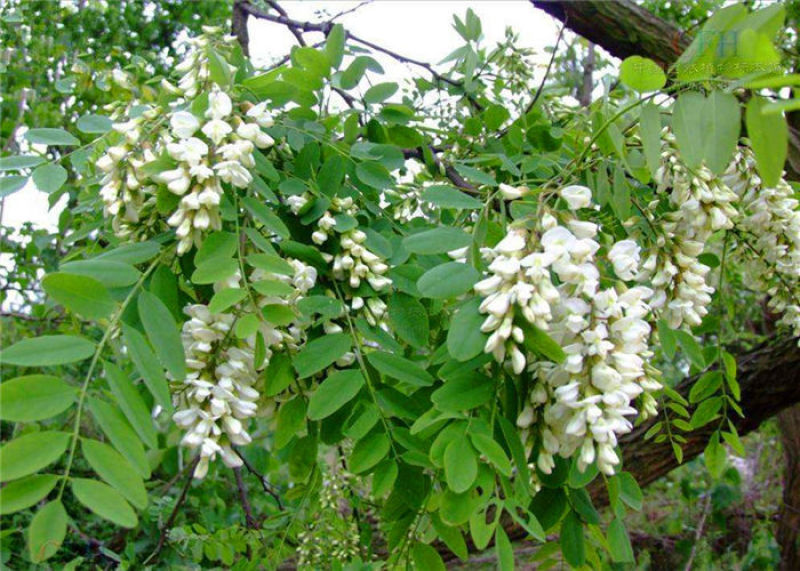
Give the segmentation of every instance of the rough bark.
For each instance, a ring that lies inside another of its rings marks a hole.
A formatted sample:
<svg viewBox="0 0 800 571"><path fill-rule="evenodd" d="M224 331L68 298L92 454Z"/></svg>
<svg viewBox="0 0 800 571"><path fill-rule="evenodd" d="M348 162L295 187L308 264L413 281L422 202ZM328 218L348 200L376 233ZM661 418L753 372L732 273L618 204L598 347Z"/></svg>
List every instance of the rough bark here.
<svg viewBox="0 0 800 571"><path fill-rule="evenodd" d="M671 65L689 45L691 38L682 33L677 27L655 16L647 10L628 0L607 1L601 0L589 0L577 2L531 0L533 5L560 20L571 30L603 48L616 57L623 58L633 55L645 55L665 67Z"/></svg>
<svg viewBox="0 0 800 571"><path fill-rule="evenodd" d="M800 404L782 411L778 416L778 420L785 459L783 502L779 511L776 529L776 537L781 549L781 571L794 571L800 568Z"/></svg>

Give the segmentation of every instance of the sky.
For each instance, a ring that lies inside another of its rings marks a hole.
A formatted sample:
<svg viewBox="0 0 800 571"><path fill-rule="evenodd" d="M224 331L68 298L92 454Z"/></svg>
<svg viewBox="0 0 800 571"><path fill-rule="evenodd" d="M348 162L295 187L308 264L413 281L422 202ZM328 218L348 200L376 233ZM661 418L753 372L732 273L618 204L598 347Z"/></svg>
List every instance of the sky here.
<svg viewBox="0 0 800 571"><path fill-rule="evenodd" d="M525 0L494 0L472 1L438 0L376 0L336 20L354 34L405 56L435 64L464 43L452 27L453 13L463 17L469 7L481 18L485 46L492 47L504 38L506 28L510 26L519 34L521 46L535 49L534 59L540 77L550 57L543 49L555 43L560 24ZM63 207L65 198L50 211L47 196L29 183L26 187L5 199L2 222L6 226L18 227L27 220L55 231L59 212ZM255 66L266 65L286 54L297 41L284 26L250 17L249 21L250 51ZM280 3L292 19L304 21L321 21L330 16L357 7L361 2L346 0L309 1L284 1ZM424 70L396 62L387 56L378 53L375 58L384 66L385 74L380 81L400 82L420 73L429 77ZM322 39L322 34L306 34L308 44ZM319 13L324 10L329 16Z"/></svg>

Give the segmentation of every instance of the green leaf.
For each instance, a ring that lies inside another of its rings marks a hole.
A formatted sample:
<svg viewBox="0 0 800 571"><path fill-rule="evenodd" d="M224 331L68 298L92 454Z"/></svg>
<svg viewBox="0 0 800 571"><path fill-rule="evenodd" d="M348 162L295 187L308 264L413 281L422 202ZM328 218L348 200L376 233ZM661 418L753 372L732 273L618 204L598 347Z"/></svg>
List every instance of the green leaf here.
<svg viewBox="0 0 800 571"><path fill-rule="evenodd" d="M457 262L449 262L430 269L417 280L417 288L424 297L439 299L445 299L459 296L469 291L480 278L480 274L472 266Z"/></svg>
<svg viewBox="0 0 800 571"><path fill-rule="evenodd" d="M657 323L658 335L662 350L665 356L670 359L674 358L677 348L677 338L674 331L670 327L665 320L659 319Z"/></svg>
<svg viewBox="0 0 800 571"><path fill-rule="evenodd" d="M67 171L59 165L55 164L45 164L36 168L32 174L32 178L38 190L49 194L57 191L61 188L68 178Z"/></svg>
<svg viewBox="0 0 800 571"><path fill-rule="evenodd" d="M399 471L397 463L389 459L378 464L372 473L372 492L375 497L383 497L389 491L396 481Z"/></svg>
<svg viewBox="0 0 800 571"><path fill-rule="evenodd" d="M673 333L682 349L694 367L695 367L699 370L705 369L705 359L702 350L693 335L681 330L675 330Z"/></svg>
<svg viewBox="0 0 800 571"><path fill-rule="evenodd" d="M574 511L570 511L562 521L560 537L560 542L565 560L573 567L578 567L583 566L586 560L583 530L583 526L578 516Z"/></svg>
<svg viewBox="0 0 800 571"><path fill-rule="evenodd" d="M86 507L99 516L124 528L134 528L138 523L138 519L134 511L121 494L106 484L95 480L74 477L71 481L71 488L76 498Z"/></svg>
<svg viewBox="0 0 800 571"><path fill-rule="evenodd" d="M124 342L128 350L128 354L142 377L146 386L158 404L168 411L173 409L167 381L162 368L144 336L137 330L127 324L123 323L122 328Z"/></svg>
<svg viewBox="0 0 800 571"><path fill-rule="evenodd" d="M470 489L477 478L478 468L478 464L476 454L467 438L455 438L448 445L444 454L444 465L446 480L449 488L454 492L458 494L463 493Z"/></svg>
<svg viewBox="0 0 800 571"><path fill-rule="evenodd" d="M375 189L380 190L388 189L394 186L394 180L387 169L379 162L369 161L359 163L356 167L356 176L361 182Z"/></svg>
<svg viewBox="0 0 800 571"><path fill-rule="evenodd" d="M397 83L391 82L379 83L369 88L364 94L364 101L368 104L373 104L382 102L392 96L398 89Z"/></svg>
<svg viewBox="0 0 800 571"><path fill-rule="evenodd" d="M514 553L513 548L505 531L501 526L498 526L495 535L495 547L498 563L498 569L501 571L513 571L515 567L514 559Z"/></svg>
<svg viewBox="0 0 800 571"><path fill-rule="evenodd" d="M525 322L522 327L525 335L524 342L525 347L539 354L556 363L563 363L566 357L566 355L560 345L555 341L543 330L532 324Z"/></svg>
<svg viewBox="0 0 800 571"><path fill-rule="evenodd" d="M255 220L263 224L265 228L281 238L287 239L290 237L290 233L284 222L266 205L253 197L246 197L242 199L242 203Z"/></svg>
<svg viewBox="0 0 800 571"><path fill-rule="evenodd" d="M320 420L329 416L338 410L358 394L365 382L364 378L358 369L349 369L331 373L319 386L310 399L308 409L308 417L312 420Z"/></svg>
<svg viewBox="0 0 800 571"><path fill-rule="evenodd" d="M702 427L716 418L717 414L722 406L722 397L713 397L700 403L690 419L691 426L695 429Z"/></svg>
<svg viewBox="0 0 800 571"><path fill-rule="evenodd" d="M119 492L132 504L139 509L144 509L147 505L148 498L147 491L141 478L127 459L110 446L95 440L83 439L81 445L84 457L95 472Z"/></svg>
<svg viewBox="0 0 800 571"><path fill-rule="evenodd" d="M288 387L296 379L292 370L292 362L290 357L284 353L279 353L271 356L265 375L266 380L265 389L265 396L270 397L277 395Z"/></svg>
<svg viewBox="0 0 800 571"><path fill-rule="evenodd" d="M59 549L65 537L67 528L67 514L60 500L53 500L38 510L32 519L28 531L28 544L31 560L35 563L41 563L55 554Z"/></svg>
<svg viewBox="0 0 800 571"><path fill-rule="evenodd" d="M45 162L46 158L39 155L18 155L14 156L8 156L0 158L0 172L13 170L14 171L35 167Z"/></svg>
<svg viewBox="0 0 800 571"><path fill-rule="evenodd" d="M354 446L353 451L349 459L348 466L352 473L357 474L365 472L377 464L387 456L391 447L391 441L385 433L381 432L375 432L360 440Z"/></svg>
<svg viewBox="0 0 800 571"><path fill-rule="evenodd" d="M446 524L441 520L445 519L435 515L431 518L436 532L439 537L452 552L463 561L467 560L469 556L467 546L459 529ZM450 494L449 490L446 494ZM452 495L457 498L459 496Z"/></svg>
<svg viewBox="0 0 800 571"><path fill-rule="evenodd" d="M623 522L620 518L615 518L608 527L607 536L611 558L616 563L635 563L634 554L627 531Z"/></svg>
<svg viewBox="0 0 800 571"><path fill-rule="evenodd" d="M10 481L30 475L55 462L65 452L71 436L65 432L47 431L29 433L7 442L0 449L0 481Z"/></svg>
<svg viewBox="0 0 800 571"><path fill-rule="evenodd" d="M341 64L343 58L346 36L346 32L341 24L335 24L330 30L326 39L325 46L324 48L332 67L337 70Z"/></svg>
<svg viewBox="0 0 800 571"><path fill-rule="evenodd" d="M472 243L472 235L465 233L462 229L451 227L440 227L434 229L421 232L407 236L403 241L403 246L408 252L418 254L431 254L444 253L466 247Z"/></svg>
<svg viewBox="0 0 800 571"><path fill-rule="evenodd" d="M486 457L489 462L502 474L508 477L512 476L512 466L510 461L501 446L490 436L480 433L473 432L469 434L473 444L479 453Z"/></svg>
<svg viewBox="0 0 800 571"><path fill-rule="evenodd" d="M600 517L592 502L591 498L586 489L570 489L569 492L570 503L575 511L579 514L584 521L589 524L596 525L600 523Z"/></svg>
<svg viewBox="0 0 800 571"><path fill-rule="evenodd" d="M80 140L65 130L57 128L37 128L26 131L24 137L28 142L36 144L41 144L57 146L76 146L80 145Z"/></svg>
<svg viewBox="0 0 800 571"><path fill-rule="evenodd" d="M617 476L620 486L620 499L634 510L639 511L641 510L643 501L643 494L638 484L633 476L628 472L621 472Z"/></svg>
<svg viewBox="0 0 800 571"><path fill-rule="evenodd" d="M719 432L715 432L710 439L704 451L704 458L706 466L712 478L716 480L722 476L726 465L726 451L720 440Z"/></svg>
<svg viewBox="0 0 800 571"><path fill-rule="evenodd" d="M9 483L0 489L0 515L7 515L30 507L38 503L46 497L53 489L59 480L58 476L50 474L36 474Z"/></svg>
<svg viewBox="0 0 800 571"><path fill-rule="evenodd" d="M305 398L298 396L280 406L277 417L277 425L275 433L275 447L279 450L285 447L291 440L295 436L299 433L304 426L307 408Z"/></svg>
<svg viewBox="0 0 800 571"><path fill-rule="evenodd" d="M210 79L224 88L230 86L232 79L232 72L226 60L212 47L208 47L207 50L208 70Z"/></svg>
<svg viewBox="0 0 800 571"><path fill-rule="evenodd" d="M493 175L484 172L475 168L460 164L455 164L454 166L458 173L468 180L479 185L496 186L497 182Z"/></svg>
<svg viewBox="0 0 800 571"><path fill-rule="evenodd" d="M24 187L28 180L28 176L11 175L13 176L5 176L0 179L0 198L11 195Z"/></svg>
<svg viewBox="0 0 800 571"><path fill-rule="evenodd" d="M666 75L659 65L653 60L636 55L625 58L620 66L620 81L632 89L638 92L648 92L658 90L664 87L666 83Z"/></svg>
<svg viewBox="0 0 800 571"><path fill-rule="evenodd" d="M102 115L88 114L79 118L76 124L79 131L89 134L103 134L109 132L112 128L113 123L111 119Z"/></svg>
<svg viewBox="0 0 800 571"><path fill-rule="evenodd" d="M14 378L0 384L0 419L13 422L31 422L45 419L55 416L72 406L77 392L75 388L68 385L59 378L45 375L31 375Z"/></svg>
<svg viewBox="0 0 800 571"><path fill-rule="evenodd" d="M191 281L196 284L212 284L216 282L221 282L234 275L239 268L237 260L233 259L224 259L217 257L206 261L198 266L193 273L191 277Z"/></svg>
<svg viewBox="0 0 800 571"><path fill-rule="evenodd" d="M246 260L248 264L256 268L261 269L267 272L283 275L294 275L294 270L293 266L277 255L263 254L253 254L248 256Z"/></svg>
<svg viewBox="0 0 800 571"><path fill-rule="evenodd" d="M209 303L208 307L209 311L213 314L221 313L240 302L247 297L247 293L244 289L238 288L227 288L219 291L213 296Z"/></svg>
<svg viewBox="0 0 800 571"><path fill-rule="evenodd" d="M465 210L479 209L483 207L483 203L475 198L468 195L451 186L445 185L434 185L426 188L422 194L422 199L442 208L467 209Z"/></svg>
<svg viewBox="0 0 800 571"><path fill-rule="evenodd" d="M706 100L704 116L704 158L709 169L716 174L721 174L727 169L737 146L741 129L741 114L738 100L733 94L715 90L710 93Z"/></svg>
<svg viewBox="0 0 800 571"><path fill-rule="evenodd" d="M284 297L292 295L295 291L294 287L284 282L276 280L260 280L250 284L253 290L264 296L271 297L277 296L280 297Z"/></svg>
<svg viewBox="0 0 800 571"><path fill-rule="evenodd" d="M136 389L127 375L113 363L104 361L105 377L120 408L127 419L140 437L149 448L157 448L157 434L147 407Z"/></svg>
<svg viewBox="0 0 800 571"><path fill-rule="evenodd" d="M452 526L460 526L468 522L472 509L472 504L469 493L457 494L448 488L441 496L440 513L442 521Z"/></svg>
<svg viewBox="0 0 800 571"><path fill-rule="evenodd" d="M720 174L727 168L737 143L740 131L740 114L738 102L734 95L718 91L712 91L707 98L696 92L688 92L679 96L673 109L673 129L679 149L684 159L690 167L698 167L703 160L713 172Z"/></svg>
<svg viewBox="0 0 800 571"><path fill-rule="evenodd" d="M293 359L294 367L301 379L308 377L326 368L342 357L352 347L352 340L350 336L343 333L339 333L318 338L306 344Z"/></svg>
<svg viewBox="0 0 800 571"><path fill-rule="evenodd" d="M170 311L158 297L146 291L142 291L138 297L138 312L147 335L160 361L175 380L183 380L185 376L185 355L177 325Z"/></svg>
<svg viewBox="0 0 800 571"><path fill-rule="evenodd" d="M7 365L28 366L37 366L41 367L65 364L84 360L92 356L95 351L95 346L92 342L80 337L68 335L50 335L24 339L0 352L0 362Z"/></svg>
<svg viewBox="0 0 800 571"><path fill-rule="evenodd" d="M449 380L441 387L432 393L431 400L439 410L455 412L472 409L488 402L494 394L494 383L484 375L472 374Z"/></svg>
<svg viewBox="0 0 800 571"><path fill-rule="evenodd" d="M239 243L236 235L229 232L216 231L210 234L205 238L194 259L195 266L199 266L204 263L213 259L218 258L229 259L234 257L237 252Z"/></svg>
<svg viewBox="0 0 800 571"><path fill-rule="evenodd" d="M130 463L139 475L145 478L149 478L150 470L146 455L142 444L136 434L120 411L109 403L90 397L88 401L89 409L102 430L110 440L112 444Z"/></svg>
<svg viewBox="0 0 800 571"><path fill-rule="evenodd" d="M103 253L97 256L96 260L111 261L119 262L133 265L143 263L148 261L157 255L160 251L160 245L155 242L148 241L129 244L124 244L118 247Z"/></svg>
<svg viewBox="0 0 800 571"><path fill-rule="evenodd" d="M114 311L116 304L105 287L98 281L92 277L57 272L46 275L42 281L42 285L48 296L71 311L89 319L99 319L107 316Z"/></svg>
<svg viewBox="0 0 800 571"><path fill-rule="evenodd" d="M446 571L445 565L441 557L436 549L429 545L421 542L416 542L412 550L413 559L416 569L428 571Z"/></svg>
<svg viewBox="0 0 800 571"><path fill-rule="evenodd" d="M723 379L722 371L714 370L703 374L693 385L689 394L689 399L690 403L695 404L706 399L712 395L721 387Z"/></svg>
<svg viewBox="0 0 800 571"><path fill-rule="evenodd" d="M641 110L640 127L640 133L645 157L650 174L654 176L661 163L661 132L662 128L661 121L660 108L650 101L642 106Z"/></svg>
<svg viewBox="0 0 800 571"><path fill-rule="evenodd" d="M430 333L428 315L423 305L416 299L406 294L396 293L388 301L388 319L395 333L403 340L415 347L422 348L427 346Z"/></svg>
<svg viewBox="0 0 800 571"><path fill-rule="evenodd" d="M767 114L763 113L764 100L759 97L752 97L746 106L746 122L747 130L756 159L758 171L763 181L763 186L768 188L776 185L781 178L788 151L788 129L786 121L782 114Z"/></svg>
<svg viewBox="0 0 800 571"><path fill-rule="evenodd" d="M480 298L473 298L464 303L455 313L450 323L447 336L447 346L449 354L458 361L467 361L481 354L486 343L487 335L479 330L486 317L480 313L479 308L481 302Z"/></svg>
<svg viewBox="0 0 800 571"><path fill-rule="evenodd" d="M82 260L64 263L60 265L60 271L69 274L86 276L94 279L100 282L103 286L112 288L129 286L137 282L141 275L139 271L130 265L125 263L114 261L99 259L92 259L90 260Z"/></svg>
<svg viewBox="0 0 800 571"><path fill-rule="evenodd" d="M424 369L414 362L399 356L393 354L382 352L372 352L367 357L368 362L386 376L396 379L411 386L420 387L432 385L434 381L433 377Z"/></svg>

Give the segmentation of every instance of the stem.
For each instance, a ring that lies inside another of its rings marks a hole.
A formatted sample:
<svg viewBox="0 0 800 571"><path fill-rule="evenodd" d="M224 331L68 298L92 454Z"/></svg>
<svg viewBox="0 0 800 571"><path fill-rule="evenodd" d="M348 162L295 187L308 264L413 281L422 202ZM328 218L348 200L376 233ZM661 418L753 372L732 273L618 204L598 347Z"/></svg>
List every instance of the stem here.
<svg viewBox="0 0 800 571"><path fill-rule="evenodd" d="M72 433L69 453L57 498L61 499L70 473L80 432L80 424L82 416L83 407L90 382L101 354L111 336L116 330L119 320L129 304L138 293L145 280L165 256L166 250L152 262L133 287L111 320L91 360L89 368L82 384Z"/></svg>

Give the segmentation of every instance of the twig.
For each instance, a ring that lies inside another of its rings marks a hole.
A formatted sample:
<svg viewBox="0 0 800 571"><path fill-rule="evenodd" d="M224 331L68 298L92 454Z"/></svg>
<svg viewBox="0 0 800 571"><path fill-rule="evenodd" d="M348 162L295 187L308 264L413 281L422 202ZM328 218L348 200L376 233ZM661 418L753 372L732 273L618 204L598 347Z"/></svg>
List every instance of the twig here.
<svg viewBox="0 0 800 571"><path fill-rule="evenodd" d="M156 548L144 562L142 566L145 566L159 554L162 549L179 510L184 503L193 478L194 469L200 461L200 456L198 455L193 460L190 465L191 469L177 501L167 521L161 530L158 542Z"/></svg>
<svg viewBox="0 0 800 571"><path fill-rule="evenodd" d="M287 26L291 32L296 38L298 42L302 47L307 45L302 35L302 33L298 27L291 24L287 24ZM288 20L288 13L274 0L265 0L266 4L273 8L277 12L282 16Z"/></svg>
<svg viewBox="0 0 800 571"><path fill-rule="evenodd" d="M252 508L248 498L247 489L243 480L241 472L241 467L235 467L234 472L241 503L245 514L246 526L251 529L257 529L258 525L253 515Z"/></svg>
<svg viewBox="0 0 800 571"><path fill-rule="evenodd" d="M278 5L276 1L272 0L267 3L280 13L277 15L262 11L248 2L240 4L241 9L254 17L281 24L288 27L297 38L299 31L312 32L319 32L328 35L333 27L333 20L321 22L312 22L295 20L289 17L285 10ZM383 47L373 42L355 35L349 31L345 31L346 36L352 40L391 57L400 62L415 65L428 71L437 81L447 83L455 87L464 87L464 82L440 74L430 63L408 57ZM476 109L480 110L484 107L471 95L465 93L465 96Z"/></svg>
<svg viewBox="0 0 800 571"><path fill-rule="evenodd" d="M244 455L237 448L233 448L235 452L243 462L248 471L258 478L264 491L268 494L275 500L280 511L285 510L281 502L280 497L270 486L265 476L256 470Z"/></svg>

